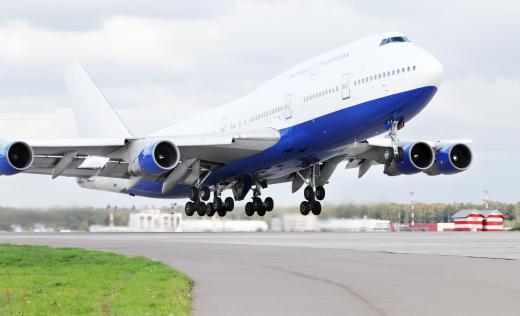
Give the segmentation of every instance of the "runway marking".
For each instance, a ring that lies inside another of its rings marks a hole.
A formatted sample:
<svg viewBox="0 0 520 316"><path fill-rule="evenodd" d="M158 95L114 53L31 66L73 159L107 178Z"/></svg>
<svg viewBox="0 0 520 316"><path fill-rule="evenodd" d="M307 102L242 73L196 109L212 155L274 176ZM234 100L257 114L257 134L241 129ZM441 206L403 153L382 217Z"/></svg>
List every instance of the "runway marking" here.
<svg viewBox="0 0 520 316"><path fill-rule="evenodd" d="M384 316L387 315L384 311L380 309L360 294L351 288L345 285L344 284L310 275L295 271L290 270L275 266L265 264L261 264L255 263L254 265L260 266L266 268L277 271L282 272L303 278L324 283L341 289L345 291L365 304L367 307L378 315Z"/></svg>

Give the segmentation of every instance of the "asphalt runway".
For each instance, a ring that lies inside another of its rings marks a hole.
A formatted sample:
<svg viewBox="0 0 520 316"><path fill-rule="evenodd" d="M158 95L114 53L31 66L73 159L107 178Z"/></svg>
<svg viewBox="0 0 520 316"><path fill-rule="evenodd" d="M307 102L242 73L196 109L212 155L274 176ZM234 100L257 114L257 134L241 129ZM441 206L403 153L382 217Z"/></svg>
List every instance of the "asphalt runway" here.
<svg viewBox="0 0 520 316"><path fill-rule="evenodd" d="M0 234L0 241L19 244L43 244L53 246L79 247L111 251L128 255L141 255L162 261L188 274L194 281L193 315L518 315L520 311L520 233L408 233L296 233L220 234L205 233L141 234Z"/></svg>

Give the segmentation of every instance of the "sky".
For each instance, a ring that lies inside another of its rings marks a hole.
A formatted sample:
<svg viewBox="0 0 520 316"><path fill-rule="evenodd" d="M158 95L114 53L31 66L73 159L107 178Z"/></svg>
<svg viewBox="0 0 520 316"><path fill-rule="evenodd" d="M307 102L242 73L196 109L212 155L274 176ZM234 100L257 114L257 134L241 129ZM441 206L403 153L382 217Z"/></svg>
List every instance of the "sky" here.
<svg viewBox="0 0 520 316"><path fill-rule="evenodd" d="M389 177L382 173L382 167L373 167L363 178L357 179L357 170L346 170L340 164L327 187L327 201L335 203L352 202L407 202L412 191L419 202L480 202L488 189L491 200L519 202L520 170L518 165L520 125L520 37L516 33L520 28L520 3L516 1L337 1L331 0L309 1L226 1L153 1L110 1L18 0L0 2L0 139L47 137L69 137L77 135L71 108L63 78L63 66L73 60L80 60L119 114L135 134L144 135L247 94L285 70L307 59L366 36L387 31L400 31L440 60L446 71L438 93L426 108L400 132L400 139L431 140L473 138L474 161L469 171L457 175L432 177L422 174L411 176ZM1 205L38 207L80 205L165 206L174 201L142 198L78 188L74 179L22 174L0 177ZM264 196L273 196L279 205L296 205L302 200L303 192L291 194L289 185L282 184L264 190Z"/></svg>

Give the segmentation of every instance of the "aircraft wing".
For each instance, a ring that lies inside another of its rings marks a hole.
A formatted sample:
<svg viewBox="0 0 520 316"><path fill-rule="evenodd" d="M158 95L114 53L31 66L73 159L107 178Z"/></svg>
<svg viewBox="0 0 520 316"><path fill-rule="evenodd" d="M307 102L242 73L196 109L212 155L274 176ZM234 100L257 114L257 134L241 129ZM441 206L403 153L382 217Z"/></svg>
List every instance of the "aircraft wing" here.
<svg viewBox="0 0 520 316"><path fill-rule="evenodd" d="M24 173L45 174L56 176L85 177L98 176L118 178L129 178L129 164L131 159L127 154L132 143L138 141L151 141L156 140L169 141L179 148L181 161L193 159L220 165L255 154L268 148L276 143L280 137L279 131L268 128L238 134L216 134L171 136L147 138L141 138L73 139L34 139L20 140L30 146L34 154L34 160L30 167ZM3 143L13 143L8 141Z"/></svg>

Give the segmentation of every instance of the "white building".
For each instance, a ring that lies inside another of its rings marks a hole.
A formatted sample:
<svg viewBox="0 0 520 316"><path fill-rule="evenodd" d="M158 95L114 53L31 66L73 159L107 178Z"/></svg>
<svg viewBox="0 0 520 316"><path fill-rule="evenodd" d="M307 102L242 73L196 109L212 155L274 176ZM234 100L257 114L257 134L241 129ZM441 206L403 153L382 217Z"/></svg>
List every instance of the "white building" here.
<svg viewBox="0 0 520 316"><path fill-rule="evenodd" d="M128 226L109 226L93 225L89 227L89 232L173 232L182 230L182 214L173 213L166 213L156 209L152 209L150 210L144 210L138 213L131 213L129 216L129 222Z"/></svg>
<svg viewBox="0 0 520 316"><path fill-rule="evenodd" d="M390 220L383 220L363 218L361 219L328 219L320 221L320 231L342 232L364 232L368 231L379 232L386 232L390 231Z"/></svg>

